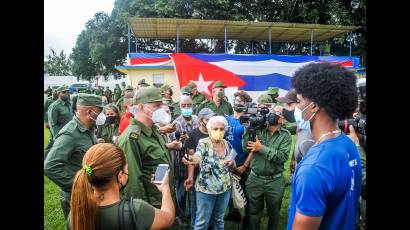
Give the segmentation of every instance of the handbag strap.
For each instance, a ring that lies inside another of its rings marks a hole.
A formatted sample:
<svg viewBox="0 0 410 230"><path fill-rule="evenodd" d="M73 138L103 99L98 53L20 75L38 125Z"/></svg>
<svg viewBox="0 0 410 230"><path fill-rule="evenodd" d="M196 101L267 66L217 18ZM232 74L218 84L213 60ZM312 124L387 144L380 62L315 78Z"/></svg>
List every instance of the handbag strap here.
<svg viewBox="0 0 410 230"><path fill-rule="evenodd" d="M131 196L128 203L131 217L131 219L133 223L134 229L137 230L138 228L137 229L137 224L136 213L134 207L133 199Z"/></svg>
<svg viewBox="0 0 410 230"><path fill-rule="evenodd" d="M122 230L126 230L124 216L124 209L125 199L124 199L122 200L121 201L119 207L118 213L119 217L119 222L120 228L118 229Z"/></svg>

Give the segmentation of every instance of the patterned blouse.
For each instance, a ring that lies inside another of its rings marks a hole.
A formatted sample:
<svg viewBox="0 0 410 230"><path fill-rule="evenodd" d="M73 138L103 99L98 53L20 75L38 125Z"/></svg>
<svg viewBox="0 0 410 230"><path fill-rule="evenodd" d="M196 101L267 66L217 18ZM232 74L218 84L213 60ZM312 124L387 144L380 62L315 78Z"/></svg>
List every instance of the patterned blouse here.
<svg viewBox="0 0 410 230"><path fill-rule="evenodd" d="M197 191L209 194L220 194L225 192L231 188L231 173L227 167L222 164L223 160L227 159L230 154L235 151L226 140L223 140L226 147L224 155L219 157L214 151L211 139L209 137L207 138L200 139L195 153L201 157L199 168L199 173L195 187Z"/></svg>

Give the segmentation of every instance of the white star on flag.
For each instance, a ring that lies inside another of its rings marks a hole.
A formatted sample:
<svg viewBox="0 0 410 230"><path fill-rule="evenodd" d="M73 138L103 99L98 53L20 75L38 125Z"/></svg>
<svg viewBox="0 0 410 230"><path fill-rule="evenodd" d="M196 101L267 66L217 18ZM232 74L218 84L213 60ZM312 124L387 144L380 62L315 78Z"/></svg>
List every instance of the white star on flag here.
<svg viewBox="0 0 410 230"><path fill-rule="evenodd" d="M209 95L211 95L211 93L209 91L208 86L214 81L204 81L201 73L199 73L199 77L198 81L195 81L189 80L193 82L197 85L197 88L198 92L203 92Z"/></svg>

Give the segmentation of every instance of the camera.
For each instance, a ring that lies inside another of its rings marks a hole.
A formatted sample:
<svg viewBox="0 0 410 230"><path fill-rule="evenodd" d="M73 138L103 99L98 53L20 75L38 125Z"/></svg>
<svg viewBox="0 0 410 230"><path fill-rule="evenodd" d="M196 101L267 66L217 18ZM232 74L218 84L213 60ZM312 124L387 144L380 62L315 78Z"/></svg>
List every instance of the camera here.
<svg viewBox="0 0 410 230"><path fill-rule="evenodd" d="M366 115L362 114L360 114L354 118L350 118L338 121L338 126L344 133L349 134L349 125L352 125L356 133L358 133L359 141L360 141L360 145L366 150Z"/></svg>
<svg viewBox="0 0 410 230"><path fill-rule="evenodd" d="M256 139L256 131L257 129L261 129L265 127L267 119L267 115L271 112L270 111L267 107L259 108L257 107L256 103L252 103L246 106L245 106L244 110L245 114L241 116L240 117L239 119L241 124L245 126L249 135L249 141L253 141L253 143Z"/></svg>

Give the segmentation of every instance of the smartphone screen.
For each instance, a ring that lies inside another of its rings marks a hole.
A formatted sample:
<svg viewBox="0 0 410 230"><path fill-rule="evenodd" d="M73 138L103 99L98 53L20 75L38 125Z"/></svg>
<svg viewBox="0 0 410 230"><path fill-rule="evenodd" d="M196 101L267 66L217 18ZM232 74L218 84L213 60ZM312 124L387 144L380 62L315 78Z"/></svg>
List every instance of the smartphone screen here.
<svg viewBox="0 0 410 230"><path fill-rule="evenodd" d="M154 179L154 183L159 184L161 184L166 173L168 169L169 165L167 164L159 164L156 170Z"/></svg>

